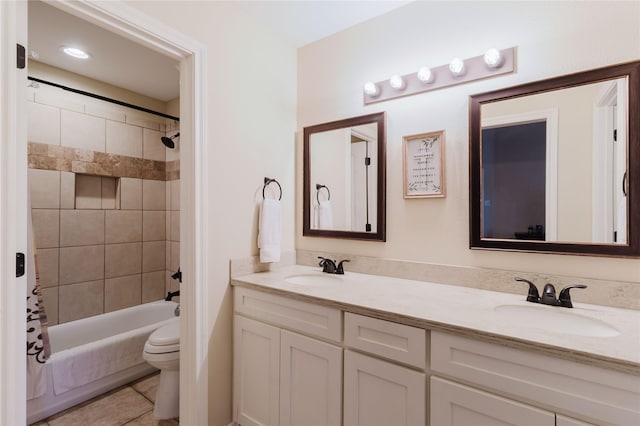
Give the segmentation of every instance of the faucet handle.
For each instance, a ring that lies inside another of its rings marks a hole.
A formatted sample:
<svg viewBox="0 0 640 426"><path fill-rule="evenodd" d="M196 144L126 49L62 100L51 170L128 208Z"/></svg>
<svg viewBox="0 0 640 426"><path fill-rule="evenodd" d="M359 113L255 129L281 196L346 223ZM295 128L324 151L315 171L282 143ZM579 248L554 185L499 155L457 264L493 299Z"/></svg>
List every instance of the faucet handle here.
<svg viewBox="0 0 640 426"><path fill-rule="evenodd" d="M558 300L560 304L560 306L568 308L573 308L572 302L570 296L570 290L573 288L579 288L583 289L588 287L586 285L578 284L570 285L563 288L560 293Z"/></svg>
<svg viewBox="0 0 640 426"><path fill-rule="evenodd" d="M347 259L343 259L345 260L342 260L338 263L336 272L335 273L340 275L344 274L343 263L345 262L349 262L351 261Z"/></svg>
<svg viewBox="0 0 640 426"><path fill-rule="evenodd" d="M327 273L336 273L336 266L335 261L330 259L319 256L317 257L322 260L319 262L319 266L323 268L322 272Z"/></svg>
<svg viewBox="0 0 640 426"><path fill-rule="evenodd" d="M529 291L527 297L527 301L535 303L539 303L540 302L540 298L538 290L534 283L526 279L518 277L517 278L516 276L515 281L527 283L529 286Z"/></svg>

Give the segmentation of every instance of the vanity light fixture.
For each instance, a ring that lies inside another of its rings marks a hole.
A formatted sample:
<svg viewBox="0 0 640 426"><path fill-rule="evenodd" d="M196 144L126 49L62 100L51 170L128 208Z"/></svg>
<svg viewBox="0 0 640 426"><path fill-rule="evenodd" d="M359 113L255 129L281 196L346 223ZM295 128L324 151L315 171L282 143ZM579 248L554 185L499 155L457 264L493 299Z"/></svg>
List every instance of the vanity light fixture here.
<svg viewBox="0 0 640 426"><path fill-rule="evenodd" d="M403 79L400 75L396 74L390 77L389 82L390 86L395 89L397 90L401 90L405 87L405 83Z"/></svg>
<svg viewBox="0 0 640 426"><path fill-rule="evenodd" d="M366 83L365 82L363 89L366 95L368 95L371 97L375 97L379 94L379 90L377 85L370 81Z"/></svg>
<svg viewBox="0 0 640 426"><path fill-rule="evenodd" d="M435 67L422 66L418 71L403 75L394 75L389 79L376 82L372 81L368 82L364 85L363 101L365 105L372 103L384 101L425 92L514 72L515 68L516 47L499 50L492 48L487 50L484 54L469 58L455 58L447 64Z"/></svg>
<svg viewBox="0 0 640 426"><path fill-rule="evenodd" d="M79 59L88 59L92 56L89 53L81 49L74 47L66 46L62 46L61 49L64 53L72 57Z"/></svg>
<svg viewBox="0 0 640 426"><path fill-rule="evenodd" d="M490 48L485 52L484 57L484 61L486 65L490 68L497 68L501 66L504 59L500 51L494 48Z"/></svg>
<svg viewBox="0 0 640 426"><path fill-rule="evenodd" d="M422 66L418 71L416 75L417 78L423 83L431 83L433 80L433 74L430 68L425 66Z"/></svg>
<svg viewBox="0 0 640 426"><path fill-rule="evenodd" d="M448 66L449 69L452 74L457 77L462 76L465 72L465 65L463 60L457 57L454 57L450 62Z"/></svg>

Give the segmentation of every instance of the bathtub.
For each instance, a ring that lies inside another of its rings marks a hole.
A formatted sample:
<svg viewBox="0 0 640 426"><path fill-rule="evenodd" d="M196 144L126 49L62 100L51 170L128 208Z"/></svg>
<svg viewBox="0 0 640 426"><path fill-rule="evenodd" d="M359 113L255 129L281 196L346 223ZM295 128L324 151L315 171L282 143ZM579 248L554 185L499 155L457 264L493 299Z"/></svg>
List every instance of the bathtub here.
<svg viewBox="0 0 640 426"><path fill-rule="evenodd" d="M169 322L178 320L173 313L178 303L171 301L157 301L50 327L48 328L52 355L44 366L47 388L45 395L27 401L27 415L28 425L155 371L142 357L144 344L152 331Z"/></svg>

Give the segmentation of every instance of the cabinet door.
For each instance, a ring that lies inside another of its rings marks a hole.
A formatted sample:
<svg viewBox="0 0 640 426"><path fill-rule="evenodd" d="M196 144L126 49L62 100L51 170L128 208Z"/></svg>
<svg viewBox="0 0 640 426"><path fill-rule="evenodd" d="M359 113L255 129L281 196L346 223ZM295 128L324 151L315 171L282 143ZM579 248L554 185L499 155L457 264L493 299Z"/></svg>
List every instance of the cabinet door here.
<svg viewBox="0 0 640 426"><path fill-rule="evenodd" d="M280 424L284 426L296 425L313 426L325 425L330 426L337 426L341 425L342 389L342 348L297 334L282 330L281 335L280 380Z"/></svg>
<svg viewBox="0 0 640 426"><path fill-rule="evenodd" d="M426 415L426 378L425 374L398 365L346 350L344 357L344 426L351 426L357 425L364 426L412 426L425 425Z"/></svg>
<svg viewBox="0 0 640 426"><path fill-rule="evenodd" d="M431 425L438 426L503 426L507 425L522 426L555 426L555 414L469 387L444 380L432 376L430 392L430 411Z"/></svg>
<svg viewBox="0 0 640 426"><path fill-rule="evenodd" d="M585 422L567 417L560 415L556 415L556 426L595 426L594 424Z"/></svg>
<svg viewBox="0 0 640 426"><path fill-rule="evenodd" d="M236 315L234 329L234 421L242 426L279 425L279 373L280 351L280 329Z"/></svg>

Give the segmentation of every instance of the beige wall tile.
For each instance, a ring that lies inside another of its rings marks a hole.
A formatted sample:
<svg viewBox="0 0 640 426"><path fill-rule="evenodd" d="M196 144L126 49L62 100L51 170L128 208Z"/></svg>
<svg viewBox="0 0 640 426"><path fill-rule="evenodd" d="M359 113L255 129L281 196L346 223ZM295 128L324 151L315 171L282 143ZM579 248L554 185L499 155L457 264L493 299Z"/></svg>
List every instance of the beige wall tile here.
<svg viewBox="0 0 640 426"><path fill-rule="evenodd" d="M117 207L116 195L117 187L117 178L113 177L102 177L101 180L102 187L101 196L101 208L104 210L116 209Z"/></svg>
<svg viewBox="0 0 640 426"><path fill-rule="evenodd" d="M145 179L143 183L142 197L143 201L143 210L165 210L165 182Z"/></svg>
<svg viewBox="0 0 640 426"><path fill-rule="evenodd" d="M165 246L165 264L167 269L169 269L171 264L172 264L171 259L171 242L167 240Z"/></svg>
<svg viewBox="0 0 640 426"><path fill-rule="evenodd" d="M105 245L96 245L94 246L85 246L61 248L59 255L59 269L60 273L59 280L60 285L96 280L104 278Z"/></svg>
<svg viewBox="0 0 640 426"><path fill-rule="evenodd" d="M56 209L60 207L60 172L48 170L30 169L28 171L29 184L31 199L31 208L43 208Z"/></svg>
<svg viewBox="0 0 640 426"><path fill-rule="evenodd" d="M32 209L32 213L33 229L36 247L37 249L59 247L59 221L60 219L59 210L47 209Z"/></svg>
<svg viewBox="0 0 640 426"><path fill-rule="evenodd" d="M109 312L120 309L140 304L141 302L142 277L139 273L135 275L106 279L105 282L105 312Z"/></svg>
<svg viewBox="0 0 640 426"><path fill-rule="evenodd" d="M171 181L171 210L180 210L180 180L173 180L175 181Z"/></svg>
<svg viewBox="0 0 640 426"><path fill-rule="evenodd" d="M142 179L132 178L123 178L125 177L119 179L121 210L141 210L143 203L143 196L142 198L143 190Z"/></svg>
<svg viewBox="0 0 640 426"><path fill-rule="evenodd" d="M75 208L80 209L102 209L102 180L100 176L96 176L80 174L75 174Z"/></svg>
<svg viewBox="0 0 640 426"><path fill-rule="evenodd" d="M110 278L138 274L142 272L142 243L125 243L123 244L110 244L105 246L105 277Z"/></svg>
<svg viewBox="0 0 640 426"><path fill-rule="evenodd" d="M47 317L47 321L49 326L58 324L58 297L59 287L52 287L50 288L42 288L41 290L43 301L45 313Z"/></svg>
<svg viewBox="0 0 640 426"><path fill-rule="evenodd" d="M121 107L111 104L106 103L101 101L93 102L87 101L85 108L85 113L91 115L104 118L110 120L124 123L126 119L125 109Z"/></svg>
<svg viewBox="0 0 640 426"><path fill-rule="evenodd" d="M27 102L27 119L28 125L27 133L28 141L44 143L54 145L60 145L60 109L55 107L32 102Z"/></svg>
<svg viewBox="0 0 640 426"><path fill-rule="evenodd" d="M78 99L81 99L77 94L73 94L66 92L61 89L49 86L41 85L35 94L35 101L38 103L49 105L80 113L84 113L84 103Z"/></svg>
<svg viewBox="0 0 640 426"><path fill-rule="evenodd" d="M144 303L164 299L166 296L165 291L165 271L157 271L142 274L142 303Z"/></svg>
<svg viewBox="0 0 640 426"><path fill-rule="evenodd" d="M106 153L116 154L140 158L142 158L142 149L143 129L140 127L108 120L106 123Z"/></svg>
<svg viewBox="0 0 640 426"><path fill-rule="evenodd" d="M175 271L177 270L180 264L180 243L178 242L171 242L171 257L170 270Z"/></svg>
<svg viewBox="0 0 640 426"><path fill-rule="evenodd" d="M104 244L105 240L105 212L101 210L60 210L60 247L81 246L89 245Z"/></svg>
<svg viewBox="0 0 640 426"><path fill-rule="evenodd" d="M104 299L104 280L85 282L62 286L59 289L59 323L63 323L100 314L103 313Z"/></svg>
<svg viewBox="0 0 640 426"><path fill-rule="evenodd" d="M127 124L138 126L146 129L150 129L160 131L163 124L159 121L154 119L150 116L146 114L138 114L132 111L127 112L126 120Z"/></svg>
<svg viewBox="0 0 640 426"><path fill-rule="evenodd" d="M171 232L170 237L171 241L175 241L179 242L180 240L180 211L172 211L171 214Z"/></svg>
<svg viewBox="0 0 640 426"><path fill-rule="evenodd" d="M164 133L158 131L145 128L143 131L143 158L148 159L160 161L166 161L166 151L167 149L160 139L164 136Z"/></svg>
<svg viewBox="0 0 640 426"><path fill-rule="evenodd" d="M75 189L76 177L75 173L71 172L66 172L62 171L64 172L60 172L60 209L75 209Z"/></svg>
<svg viewBox="0 0 640 426"><path fill-rule="evenodd" d="M61 110L61 145L101 152L105 152L105 119L75 112L71 111Z"/></svg>
<svg viewBox="0 0 640 426"><path fill-rule="evenodd" d="M171 211L167 211L165 217L166 215L165 226L165 231L166 239L169 240L171 239L171 223L172 213ZM169 264L168 262L167 265Z"/></svg>
<svg viewBox="0 0 640 426"><path fill-rule="evenodd" d="M48 287L57 286L59 281L59 248L51 248L49 249L38 249L36 254L37 258L37 266L39 281L41 287Z"/></svg>
<svg viewBox="0 0 640 426"><path fill-rule="evenodd" d="M165 208L167 211L171 210L171 181L166 181L165 184Z"/></svg>
<svg viewBox="0 0 640 426"><path fill-rule="evenodd" d="M166 216L164 211L144 211L143 216L143 241L157 241L166 239Z"/></svg>
<svg viewBox="0 0 640 426"><path fill-rule="evenodd" d="M105 212L106 216L105 223L105 242L108 244L118 243L139 242L142 240L142 232L143 218L141 210L115 210Z"/></svg>
<svg viewBox="0 0 640 426"><path fill-rule="evenodd" d="M143 272L149 272L165 270L165 251L166 241L154 241L152 242L143 242Z"/></svg>

